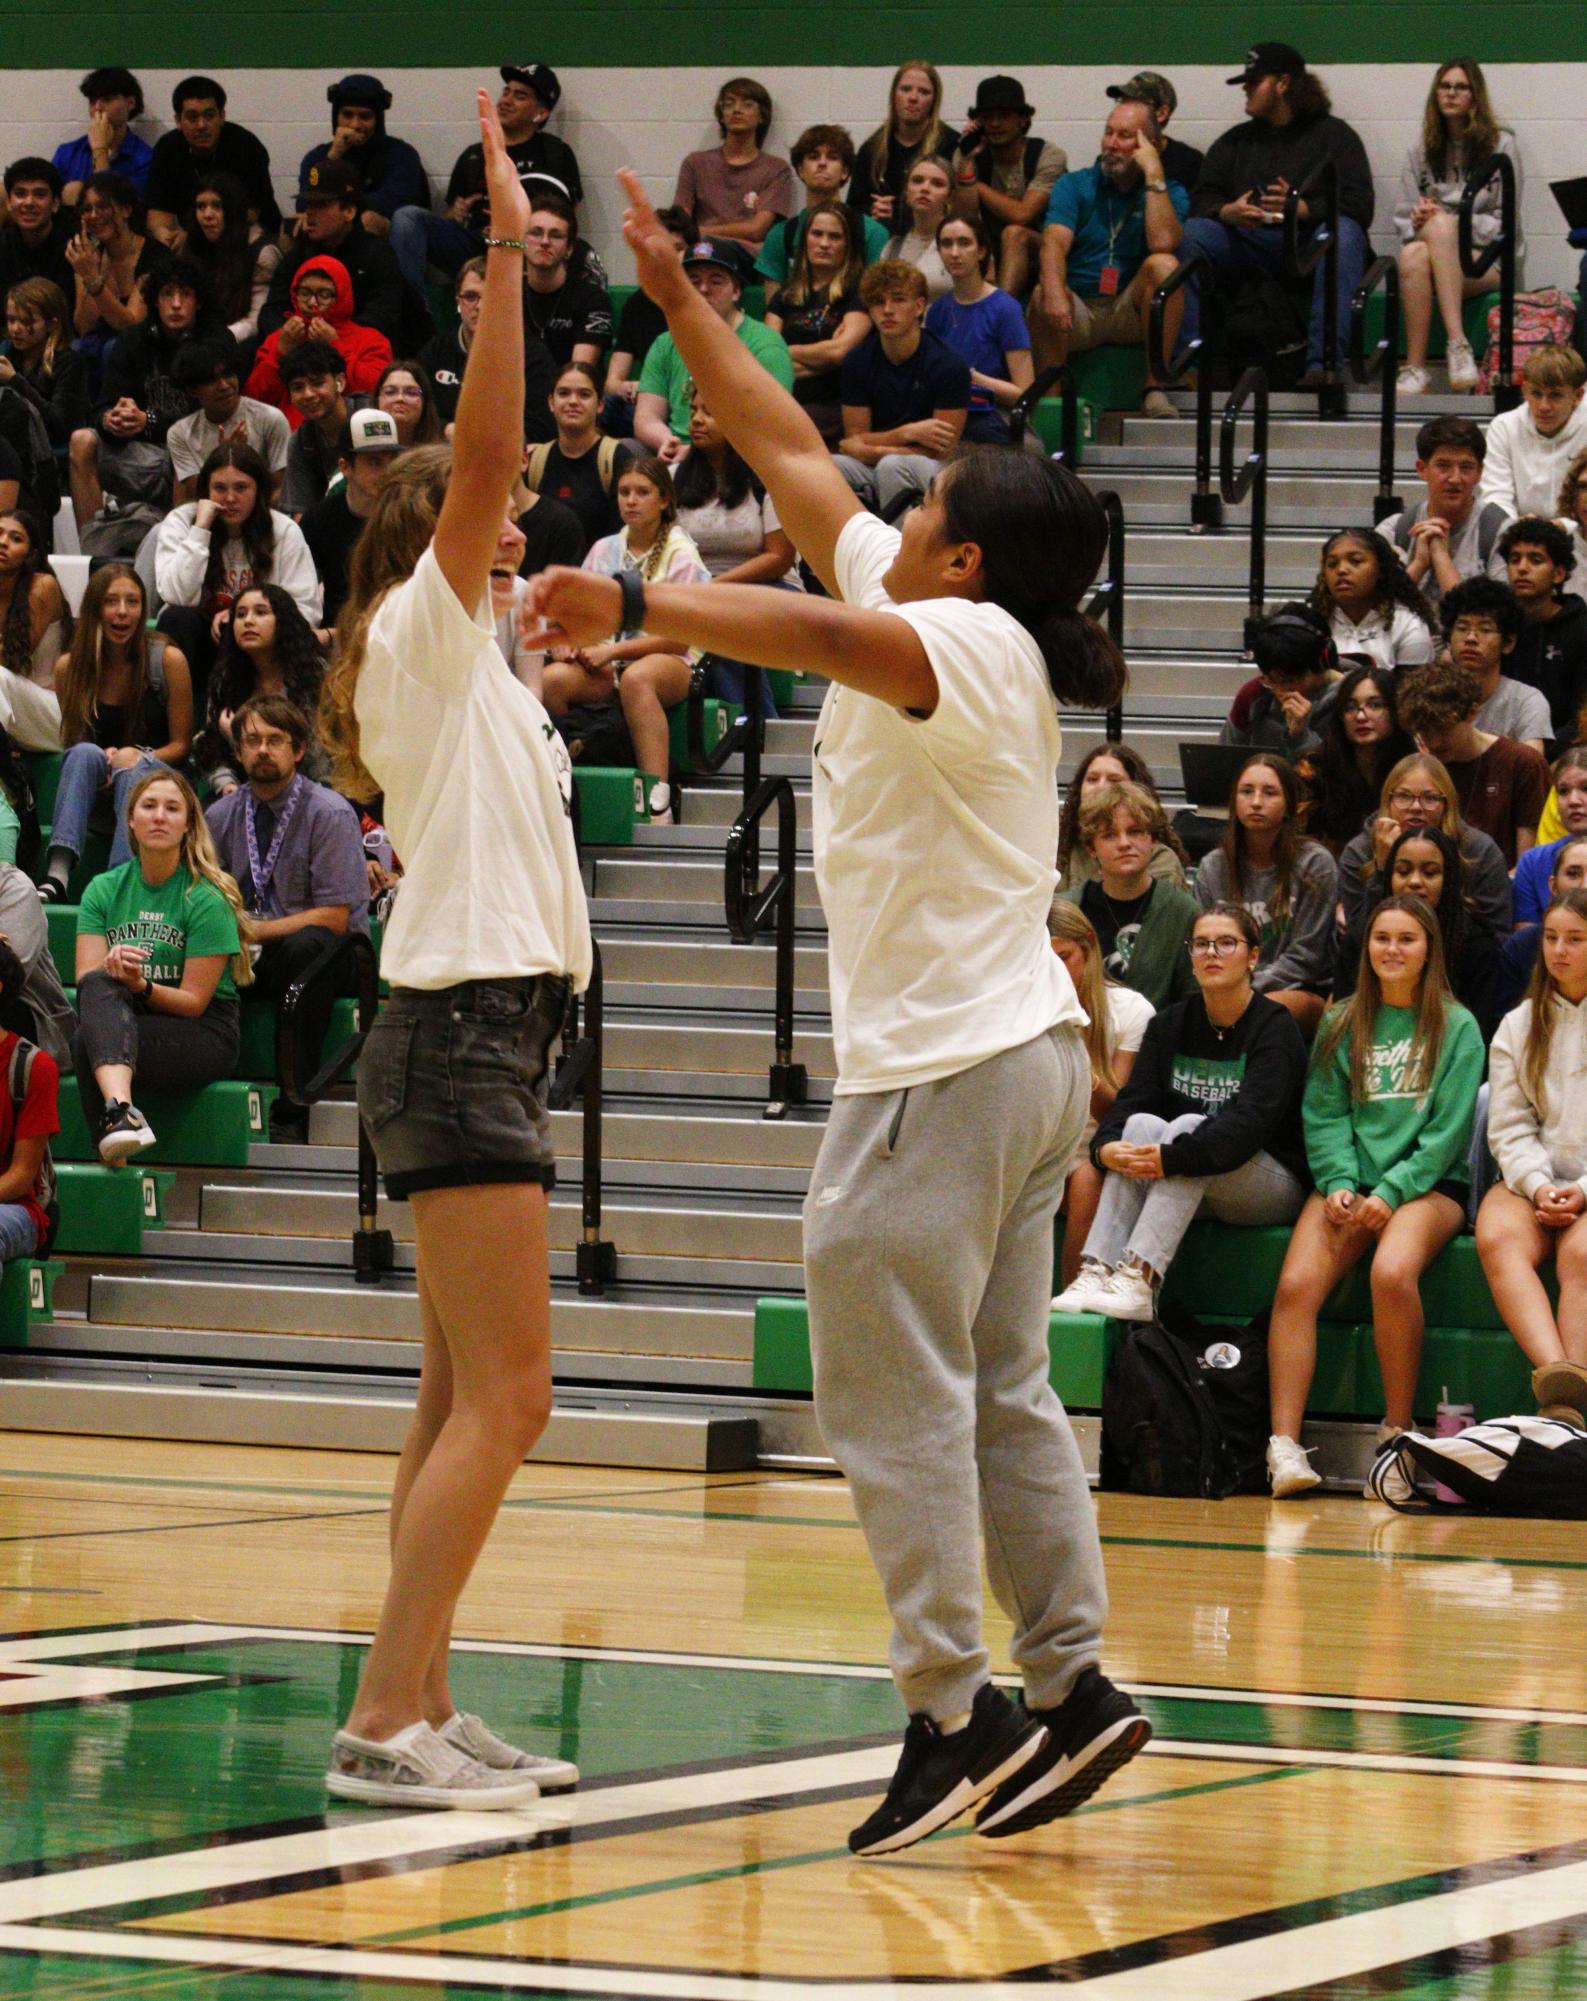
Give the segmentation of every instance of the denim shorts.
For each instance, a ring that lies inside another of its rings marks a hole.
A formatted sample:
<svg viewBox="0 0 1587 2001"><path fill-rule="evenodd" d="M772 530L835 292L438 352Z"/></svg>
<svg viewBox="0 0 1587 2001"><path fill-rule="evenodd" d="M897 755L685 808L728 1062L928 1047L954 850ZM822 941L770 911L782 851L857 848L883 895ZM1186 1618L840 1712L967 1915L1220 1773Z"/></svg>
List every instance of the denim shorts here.
<svg viewBox="0 0 1587 2001"><path fill-rule="evenodd" d="M358 1103L391 1199L404 1200L417 1190L508 1182L555 1183L554 1147L545 1101L548 1051L563 1025L569 990L566 978L544 976L470 981L440 990L395 989L381 1009L358 1061Z"/></svg>

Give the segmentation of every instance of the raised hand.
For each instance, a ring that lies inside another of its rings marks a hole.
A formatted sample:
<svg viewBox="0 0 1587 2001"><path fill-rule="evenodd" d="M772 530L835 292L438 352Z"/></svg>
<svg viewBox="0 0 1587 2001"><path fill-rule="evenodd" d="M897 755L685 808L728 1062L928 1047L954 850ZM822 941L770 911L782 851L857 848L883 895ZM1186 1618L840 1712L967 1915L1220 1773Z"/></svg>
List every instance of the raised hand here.
<svg viewBox="0 0 1587 2001"><path fill-rule="evenodd" d="M506 144L494 103L488 91L480 90L476 93L479 114L491 231L492 235L522 242L529 227L530 203L516 165L507 153Z"/></svg>
<svg viewBox="0 0 1587 2001"><path fill-rule="evenodd" d="M617 177L628 200L623 223L623 234L635 257L638 280L645 293L665 311L692 292L683 270L681 257L671 237L657 215L636 174L630 169L621 169Z"/></svg>

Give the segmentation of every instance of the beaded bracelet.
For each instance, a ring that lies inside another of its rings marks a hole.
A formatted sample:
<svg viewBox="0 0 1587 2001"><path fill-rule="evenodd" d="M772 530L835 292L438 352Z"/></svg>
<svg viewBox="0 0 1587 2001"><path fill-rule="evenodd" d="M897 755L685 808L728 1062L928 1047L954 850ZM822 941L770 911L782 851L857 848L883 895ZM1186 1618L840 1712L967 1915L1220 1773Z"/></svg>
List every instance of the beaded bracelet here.
<svg viewBox="0 0 1587 2001"><path fill-rule="evenodd" d="M503 248L526 253L527 244L521 240L492 237L488 235L483 239L486 249L498 249Z"/></svg>

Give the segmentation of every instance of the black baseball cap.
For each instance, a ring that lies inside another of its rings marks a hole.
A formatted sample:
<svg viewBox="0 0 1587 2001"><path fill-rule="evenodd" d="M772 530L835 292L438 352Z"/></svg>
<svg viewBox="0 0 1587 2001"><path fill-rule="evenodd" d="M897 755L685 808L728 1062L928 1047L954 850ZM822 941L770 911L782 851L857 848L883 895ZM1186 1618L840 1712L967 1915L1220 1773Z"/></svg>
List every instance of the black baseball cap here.
<svg viewBox="0 0 1587 2001"><path fill-rule="evenodd" d="M541 63L500 66L500 75L503 81L517 82L532 90L549 112L554 109L560 98L562 88L556 72L548 65Z"/></svg>
<svg viewBox="0 0 1587 2001"><path fill-rule="evenodd" d="M1016 78L1006 75L994 75L980 80L977 86L975 100L968 113L970 118L979 118L990 114L1005 113L1034 116L1034 108L1027 100L1021 82Z"/></svg>
<svg viewBox="0 0 1587 2001"><path fill-rule="evenodd" d="M1225 80L1230 85L1247 85L1264 76L1291 76L1303 73L1307 67L1305 59L1294 46L1278 42L1259 42L1246 50L1242 72Z"/></svg>
<svg viewBox="0 0 1587 2001"><path fill-rule="evenodd" d="M295 198L296 208L300 211L310 206L329 202L358 203L363 186L355 170L347 162L325 158L311 164L304 173Z"/></svg>
<svg viewBox="0 0 1587 2001"><path fill-rule="evenodd" d="M743 247L733 240L704 237L683 251L682 260L686 270L714 266L725 271L742 286L751 282L754 275L754 262Z"/></svg>

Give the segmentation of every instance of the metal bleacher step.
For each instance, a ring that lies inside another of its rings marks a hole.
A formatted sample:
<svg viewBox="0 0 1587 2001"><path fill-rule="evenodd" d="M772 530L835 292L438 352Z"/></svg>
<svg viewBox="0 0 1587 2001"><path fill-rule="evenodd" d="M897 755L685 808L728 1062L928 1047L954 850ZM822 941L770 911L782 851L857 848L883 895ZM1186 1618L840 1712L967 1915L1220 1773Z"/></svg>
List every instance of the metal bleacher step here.
<svg viewBox="0 0 1587 2001"><path fill-rule="evenodd" d="M1271 471L1266 489L1269 528L1312 530L1321 535L1347 522L1371 522L1377 485L1375 475L1364 466L1352 472L1316 468L1302 473L1280 464ZM1137 469L1110 465L1105 468L1087 465L1091 485L1117 492L1132 528L1189 527L1192 481L1183 470ZM1226 510L1226 536L1242 548L1247 548L1249 502ZM1209 534L1194 537L1197 547L1222 539ZM1186 553L1187 570L1195 571L1202 558ZM1408 490L1403 478L1398 486L1402 495ZM1214 458L1213 481L1216 488L1217 464Z"/></svg>

